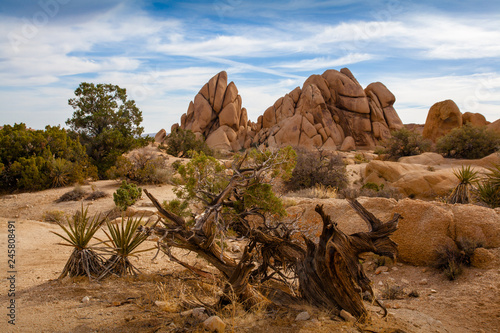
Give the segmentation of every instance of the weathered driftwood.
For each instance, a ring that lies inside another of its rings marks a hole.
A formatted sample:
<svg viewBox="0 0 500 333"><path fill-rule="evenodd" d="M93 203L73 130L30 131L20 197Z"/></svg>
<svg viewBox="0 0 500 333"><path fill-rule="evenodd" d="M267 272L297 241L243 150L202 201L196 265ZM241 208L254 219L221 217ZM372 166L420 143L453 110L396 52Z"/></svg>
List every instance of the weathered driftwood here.
<svg viewBox="0 0 500 333"><path fill-rule="evenodd" d="M195 273L205 277L208 273L182 262L170 254L170 247L183 248L195 252L219 270L228 284L241 301L249 307L257 305L272 305L273 301L264 296L256 286L270 279L277 280L291 289L291 299L295 298L294 288L302 299L315 306L324 308L338 314L342 308L361 320L367 313L363 303L362 292L368 292L374 298L369 279L364 272L358 256L366 251L395 258L398 246L390 239L390 235L397 229L399 215L395 214L390 221L383 223L367 210L355 199L348 199L351 206L369 225L369 231L346 235L339 229L337 225L324 211L321 205L316 206L316 212L322 217L323 229L317 243L303 236L304 243L291 238L285 226L281 232L264 224L258 227L250 227L245 218L253 212L240 215L241 222L234 226L249 242L241 258L237 261L227 256L223 248L216 243L217 235L213 215L217 214L225 202L229 204L228 197L234 193L235 186L242 185L243 179L233 178L226 189L213 199L206 207L204 213L196 217L194 226L189 227L184 218L165 210L150 192L143 190L155 206L163 219L164 227L156 226L150 230L160 237L159 247L175 261L190 269ZM291 278L297 279L299 285L291 283ZM385 312L385 308L377 301Z"/></svg>

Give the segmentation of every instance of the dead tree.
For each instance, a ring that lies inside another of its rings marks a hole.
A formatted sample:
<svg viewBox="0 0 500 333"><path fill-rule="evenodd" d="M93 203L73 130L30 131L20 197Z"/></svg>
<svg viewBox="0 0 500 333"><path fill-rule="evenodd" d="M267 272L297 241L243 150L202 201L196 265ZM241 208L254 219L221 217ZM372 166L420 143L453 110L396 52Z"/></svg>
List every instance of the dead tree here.
<svg viewBox="0 0 500 333"><path fill-rule="evenodd" d="M370 213L356 200L349 200L350 205L369 225L370 231L346 235L339 229L337 225L324 211L321 205L316 206L316 212L322 217L323 229L317 243L305 237L292 237L293 227L282 222L270 223L258 205L245 206L243 202L248 188L269 180L268 174L279 161L275 156L270 156L266 159L256 159L258 163L246 163L246 155L233 164L231 176L219 193L204 193L204 209L190 224L182 217L166 210L150 192L144 191L158 210L158 214L162 219L163 226L155 226L149 230L159 236L159 248L167 254L175 261L199 275L209 274L180 260L172 255L170 248L175 247L193 251L219 270L227 284L247 307L280 304L279 300L270 296L266 297L259 286L272 279L282 284L281 290L289 290L289 299L304 300L310 304L327 309L337 314L344 309L361 320L368 313L363 305L362 292L373 294L370 283L359 261L359 255L367 251L394 258L398 247L389 237L397 228L399 215L395 215L389 222L383 223ZM223 240L228 223L225 218L231 219L230 225L248 242L243 254L239 260L234 260L227 255ZM259 217L259 223L251 222L250 216ZM226 215L228 209L233 209L232 214Z"/></svg>

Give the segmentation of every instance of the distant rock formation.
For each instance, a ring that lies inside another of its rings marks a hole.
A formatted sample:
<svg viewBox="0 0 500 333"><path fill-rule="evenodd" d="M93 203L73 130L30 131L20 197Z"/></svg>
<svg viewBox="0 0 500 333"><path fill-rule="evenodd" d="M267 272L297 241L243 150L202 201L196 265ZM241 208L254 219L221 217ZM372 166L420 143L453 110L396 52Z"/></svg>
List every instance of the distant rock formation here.
<svg viewBox="0 0 500 333"><path fill-rule="evenodd" d="M462 114L454 101L450 100L446 100L444 101L438 102L431 106L427 116L422 135L426 138L436 142L438 138L448 133L453 129L469 123L474 126L486 126L490 129L495 130L495 126L489 123L482 114L467 112Z"/></svg>
<svg viewBox="0 0 500 333"><path fill-rule="evenodd" d="M402 128L403 124L393 107L396 98L382 83L378 82L370 84L364 90L348 69L343 67L340 72L335 70L327 70L321 75L312 75L304 83L302 89L298 87L279 99L258 118L255 130L256 134L252 143L259 145L278 146L289 145L310 148L316 147L330 150L334 150L343 144L345 140L354 140L355 146L374 147L377 141L391 136L390 131ZM352 148L351 144L346 143L346 147Z"/></svg>
<svg viewBox="0 0 500 333"><path fill-rule="evenodd" d="M248 118L246 109L242 107L242 100L235 85L232 81L227 85L227 73L222 71L210 79L201 89L192 102L190 102L187 113L182 114L180 128L188 130L192 130L198 138L204 139L209 147L216 149L237 151L244 147L246 148L250 146L251 140L249 136ZM175 123L172 127L172 131L180 125Z"/></svg>
<svg viewBox="0 0 500 333"><path fill-rule="evenodd" d="M463 122L461 113L455 102L451 100L445 100L434 104L430 109L427 116L423 131L423 137L431 140L435 142L440 137L448 133L454 128L462 126Z"/></svg>
<svg viewBox="0 0 500 333"><path fill-rule="evenodd" d="M327 70L321 75L312 75L304 83L302 88L298 87L279 99L258 118L257 123L248 122L246 109L242 107L242 100L234 83L227 84L227 73L223 71L213 77L199 92L189 106L187 113L182 115L180 125L174 123L172 130L179 126L183 129L192 130L199 138L203 138L210 148L235 151L255 145L263 145L277 147L288 145L307 148L321 148L333 151L342 146L346 149L354 149L358 147L374 147L377 141L391 137L390 131L400 129L403 125L393 106L396 97L380 82L372 83L364 89L346 67L339 71Z"/></svg>

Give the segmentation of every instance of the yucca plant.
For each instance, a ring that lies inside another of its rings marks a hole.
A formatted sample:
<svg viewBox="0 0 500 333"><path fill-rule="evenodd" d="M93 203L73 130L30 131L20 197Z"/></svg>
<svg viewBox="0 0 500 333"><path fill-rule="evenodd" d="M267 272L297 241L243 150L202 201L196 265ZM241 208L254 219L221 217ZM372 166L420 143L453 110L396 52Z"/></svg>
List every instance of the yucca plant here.
<svg viewBox="0 0 500 333"><path fill-rule="evenodd" d="M496 165L493 167L488 169L489 173L487 174L485 179L480 183L478 183L477 190L479 200L483 202L492 208L500 207L500 165Z"/></svg>
<svg viewBox="0 0 500 333"><path fill-rule="evenodd" d="M455 169L454 174L460 182L454 189L450 195L447 202L453 204L457 203L462 204L466 204L470 202L470 189L472 186L472 184L478 180L478 173L473 169L469 166L463 166L459 169Z"/></svg>
<svg viewBox="0 0 500 333"><path fill-rule="evenodd" d="M152 248L137 250L138 246L142 244L147 238L148 234L137 231L142 222L142 218L135 218L129 217L125 219L123 216L120 224L114 224L108 221L106 223L108 231L103 230L105 233L108 239L105 243L112 247L113 254L107 261L105 265L105 269L101 274L99 278L102 278L109 274L121 276L129 274L135 275L140 271L130 262L129 257L141 252L150 251Z"/></svg>
<svg viewBox="0 0 500 333"><path fill-rule="evenodd" d="M88 244L107 218L100 218L100 214L96 214L92 218L88 217L88 206L85 210L82 203L81 211L77 211L71 218L67 218L67 227L57 220L56 223L63 229L65 235L56 232L52 232L63 239L67 243L58 243L61 245L73 247L73 251L70 256L59 278L63 278L69 274L70 277L77 276L88 276L89 279L96 278L102 273L104 261L101 255L100 255Z"/></svg>

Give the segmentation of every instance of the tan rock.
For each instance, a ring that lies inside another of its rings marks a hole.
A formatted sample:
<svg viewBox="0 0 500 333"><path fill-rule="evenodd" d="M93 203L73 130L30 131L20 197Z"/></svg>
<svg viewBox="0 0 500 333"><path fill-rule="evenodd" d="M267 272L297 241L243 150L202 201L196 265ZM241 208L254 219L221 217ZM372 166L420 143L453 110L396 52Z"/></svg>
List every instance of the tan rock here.
<svg viewBox="0 0 500 333"><path fill-rule="evenodd" d="M301 126L303 117L299 114L297 114L290 118L281 128L275 135L276 142L279 146L283 146L290 145L296 147L298 146L301 132Z"/></svg>
<svg viewBox="0 0 500 333"><path fill-rule="evenodd" d="M450 225L453 223L453 214L444 207L440 207L434 203L417 200L405 199L399 201L397 205L393 208L393 212L400 214L404 218L400 220L398 229L391 238L398 244L398 256L401 261L407 262L416 265L433 265L437 257L437 251L440 247L445 246L456 247L454 242L448 235Z"/></svg>
<svg viewBox="0 0 500 333"><path fill-rule="evenodd" d="M478 113L465 112L462 116L463 124L465 124L469 123L474 126L485 126L489 124L490 124L482 114Z"/></svg>
<svg viewBox="0 0 500 333"><path fill-rule="evenodd" d="M271 106L264 112L262 120L262 127L265 128L269 128L276 124L276 116L274 106Z"/></svg>
<svg viewBox="0 0 500 333"><path fill-rule="evenodd" d="M349 136L345 138L340 148L341 151L348 151L355 150L356 148L356 146L354 140L351 136Z"/></svg>
<svg viewBox="0 0 500 333"><path fill-rule="evenodd" d="M433 165L436 166L445 163L445 159L442 155L435 153L430 152L426 152L419 155L402 157L397 161L401 163L412 164Z"/></svg>
<svg viewBox="0 0 500 333"><path fill-rule="evenodd" d="M224 99L222 106L222 109L230 103L232 103L237 99L238 95L238 91L236 85L231 81L227 87L225 94Z"/></svg>
<svg viewBox="0 0 500 333"><path fill-rule="evenodd" d="M194 101L194 114L193 116L194 120L190 129L194 132L203 132L203 130L209 124L212 117L212 108L208 101L201 94L197 94Z"/></svg>
<svg viewBox="0 0 500 333"><path fill-rule="evenodd" d="M229 104L220 112L219 117L219 122L220 126L222 126L226 125L234 129L239 129L240 120L239 117L241 114L241 110L238 111L237 106L235 102Z"/></svg>
<svg viewBox="0 0 500 333"><path fill-rule="evenodd" d="M390 107L386 107L382 110L384 111L384 116L388 125L389 129L394 130L398 130L402 128L403 128L403 124L396 111L392 106L388 106Z"/></svg>
<svg viewBox="0 0 500 333"><path fill-rule="evenodd" d="M381 107L384 108L390 106L392 106L395 102L395 97L383 83L379 82L375 82L370 84L366 87L364 91L368 94L368 92L373 92L374 94L377 98L379 102Z"/></svg>
<svg viewBox="0 0 500 333"><path fill-rule="evenodd" d="M231 144L225 132L223 127L219 127L218 129L213 132L208 136L206 140L206 144L213 149L217 149L227 151L231 150Z"/></svg>
<svg viewBox="0 0 500 333"><path fill-rule="evenodd" d="M462 115L457 105L451 100L446 100L434 104L430 109L424 126L423 137L431 140L435 142L440 137L446 134L454 128L461 127L463 123L462 119Z"/></svg>
<svg viewBox="0 0 500 333"><path fill-rule="evenodd" d="M487 269L492 268L496 266L498 266L499 258L498 258L490 251L484 248L477 248L474 252L474 253L471 259L471 265L478 268Z"/></svg>
<svg viewBox="0 0 500 333"><path fill-rule="evenodd" d="M500 133L500 119L497 120L487 125L487 128L490 130L494 131L498 133Z"/></svg>
<svg viewBox="0 0 500 333"><path fill-rule="evenodd" d="M155 142L159 143L163 143L163 142L165 139L167 134L166 133L165 129L161 129L155 136Z"/></svg>
<svg viewBox="0 0 500 333"><path fill-rule="evenodd" d="M496 248L500 247L500 216L492 209L471 204L467 205L456 204L458 205L450 205L454 216L454 222L451 229L452 237L458 240L472 240L486 248ZM467 224L463 222L467 220Z"/></svg>

